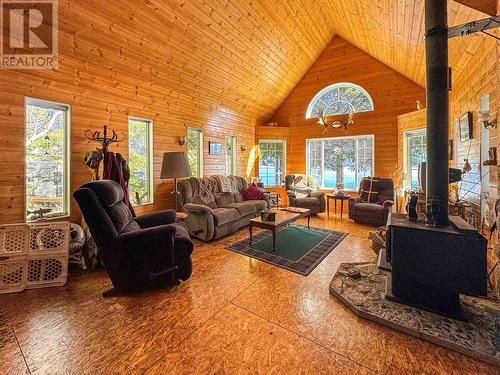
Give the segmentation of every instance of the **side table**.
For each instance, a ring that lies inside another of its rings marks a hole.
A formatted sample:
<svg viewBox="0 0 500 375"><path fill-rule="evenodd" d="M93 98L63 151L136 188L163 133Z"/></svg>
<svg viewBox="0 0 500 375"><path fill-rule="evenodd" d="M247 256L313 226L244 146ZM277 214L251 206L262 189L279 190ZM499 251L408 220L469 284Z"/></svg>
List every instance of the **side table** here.
<svg viewBox="0 0 500 375"><path fill-rule="evenodd" d="M340 200L340 216L342 220L343 212L344 201L349 199L351 196L344 194L341 195L337 194L326 194L327 204L327 217L331 216L330 215L330 200L333 199L334 201L334 209L335 215L337 212L337 200Z"/></svg>

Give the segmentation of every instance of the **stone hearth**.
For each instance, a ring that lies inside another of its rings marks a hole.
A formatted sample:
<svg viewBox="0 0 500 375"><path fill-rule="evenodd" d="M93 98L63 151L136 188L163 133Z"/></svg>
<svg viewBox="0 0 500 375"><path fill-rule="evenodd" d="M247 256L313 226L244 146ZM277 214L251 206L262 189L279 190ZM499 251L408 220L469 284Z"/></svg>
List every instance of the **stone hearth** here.
<svg viewBox="0 0 500 375"><path fill-rule="evenodd" d="M330 292L337 297L352 310L360 316L378 323L470 356L500 366L500 303L496 299L461 296L464 321L447 318L436 314L385 299L385 291L386 273L378 269L376 263L342 263L330 284Z"/></svg>

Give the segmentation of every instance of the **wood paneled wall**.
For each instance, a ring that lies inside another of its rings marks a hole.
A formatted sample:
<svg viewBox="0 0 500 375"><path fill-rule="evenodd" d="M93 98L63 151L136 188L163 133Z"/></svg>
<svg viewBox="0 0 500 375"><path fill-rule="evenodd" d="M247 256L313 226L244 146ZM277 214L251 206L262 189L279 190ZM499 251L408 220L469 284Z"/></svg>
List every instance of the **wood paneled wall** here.
<svg viewBox="0 0 500 375"><path fill-rule="evenodd" d="M453 122L469 110L473 115L473 140L460 142L459 134L454 134L455 142L458 153L458 168L462 167L466 157L478 174L473 178L476 182L481 176L481 125L478 119L478 114L480 107L480 99L489 94L490 112L495 113L498 107L498 82L497 71L498 59L495 40L491 38L486 40L471 60L467 70L457 79L450 96L450 128L453 129ZM497 172L490 166L490 187L489 202L491 206L498 194L497 183ZM497 136L497 129L489 129L488 134L489 138L488 145L496 147L498 143ZM465 199L478 205L480 200L476 189Z"/></svg>
<svg viewBox="0 0 500 375"><path fill-rule="evenodd" d="M225 135L237 135L239 173L244 174L249 151L243 152L240 146L246 144L250 150L254 140L255 125L268 119L328 43L334 32L319 3L304 8L300 2L283 2L276 4L267 1L251 3L247 1L220 2L215 0L198 1L76 0L59 0L59 69L54 71L40 70L0 70L0 142L3 148L3 157L0 163L0 223L24 221L24 192L23 111L24 97L28 96L70 104L72 108L71 141L71 191L90 179L90 174L82 164L83 153L96 147L85 140L83 134L86 129L100 129L104 123L117 131L127 132L127 116L131 115L154 120L154 138L155 204L136 210L141 213L170 207L171 182L166 183L158 178L163 152L180 150L177 137L186 134L186 127L202 128L204 135L204 175L224 173L223 157L208 155L208 141L223 142ZM76 204L72 199L71 219L79 222L80 216ZM112 146L112 150L127 155L127 142Z"/></svg>
<svg viewBox="0 0 500 375"><path fill-rule="evenodd" d="M500 66L500 44L492 38L487 38L473 57L462 74L457 79L450 96L450 128L453 129L453 122L466 112L471 111L473 115L473 140L461 142L458 134L454 134L455 144L458 154L458 168L462 167L466 157L477 173L466 178L475 183L489 168L489 193L487 199L489 210L487 217L488 223L492 225L494 218L494 202L499 197L498 182L499 166L481 167L481 125L478 119L478 112L480 108L480 99L489 94L490 112L498 117L500 102L499 98L500 90L499 72ZM474 209L479 215L481 211L480 204L481 199L478 193L480 188L465 197L468 202L473 203ZM488 141L489 147L499 147L498 129L488 129ZM496 286L497 293L500 293L500 275L498 272L491 276L490 282ZM488 251L488 268L492 269L497 260L493 251Z"/></svg>
<svg viewBox="0 0 500 375"><path fill-rule="evenodd" d="M398 161L397 154L397 116L411 111L416 108L416 99L425 104L425 93L423 88L417 85L366 53L339 37L335 37L323 53L273 116L273 120L281 126L290 127L289 151L287 161L287 173L304 173L306 166L306 139L313 138L371 134L375 134L375 174L379 176L390 176L393 172ZM374 112L359 113L354 115L354 124L350 126L347 132L341 129L328 131L323 134L323 128L315 125L317 119L305 119L305 114L309 103L317 92L326 86L340 82L349 82L357 84L366 89L373 99L375 108Z"/></svg>
<svg viewBox="0 0 500 375"><path fill-rule="evenodd" d="M398 116L397 144L397 149L398 161L397 163L401 169L396 178L395 184L400 186L401 188L403 183L404 163L403 157L404 139L404 133L408 131L416 130L426 128L426 112L425 108L420 110L411 112Z"/></svg>

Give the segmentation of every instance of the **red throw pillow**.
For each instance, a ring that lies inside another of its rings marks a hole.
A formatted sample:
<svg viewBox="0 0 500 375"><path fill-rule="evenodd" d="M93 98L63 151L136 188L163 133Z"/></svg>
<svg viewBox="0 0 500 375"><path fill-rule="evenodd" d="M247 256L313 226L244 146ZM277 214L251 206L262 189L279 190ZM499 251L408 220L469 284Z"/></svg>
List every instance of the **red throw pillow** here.
<svg viewBox="0 0 500 375"><path fill-rule="evenodd" d="M263 191L259 187L254 184L250 184L247 188L242 190L241 192L243 196L244 200L258 200L263 199Z"/></svg>

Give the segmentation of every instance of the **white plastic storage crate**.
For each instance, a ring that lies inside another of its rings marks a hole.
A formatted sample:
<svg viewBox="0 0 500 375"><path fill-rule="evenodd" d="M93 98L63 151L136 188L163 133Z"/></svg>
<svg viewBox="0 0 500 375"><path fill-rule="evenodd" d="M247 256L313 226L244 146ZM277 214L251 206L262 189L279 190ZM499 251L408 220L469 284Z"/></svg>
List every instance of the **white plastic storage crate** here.
<svg viewBox="0 0 500 375"><path fill-rule="evenodd" d="M31 256L28 259L27 280L26 289L31 289L55 286L61 286L65 284L67 280L68 264L68 256L64 253L59 255L53 255Z"/></svg>
<svg viewBox="0 0 500 375"><path fill-rule="evenodd" d="M15 224L11 225L4 225L0 226L0 260L4 257L9 257L22 255L26 255L28 251L28 247L30 229L27 224Z"/></svg>
<svg viewBox="0 0 500 375"><path fill-rule="evenodd" d="M70 230L70 222L56 222L50 223L30 224L29 251L30 255L57 254L69 254Z"/></svg>
<svg viewBox="0 0 500 375"><path fill-rule="evenodd" d="M26 288L27 278L27 255L23 256L13 257L4 260L0 260L0 294L6 293L19 292Z"/></svg>
<svg viewBox="0 0 500 375"><path fill-rule="evenodd" d="M64 285L67 279L70 235L70 222L54 222L48 223L20 224L0 226L0 293L8 293L21 291L25 289L29 289Z"/></svg>

